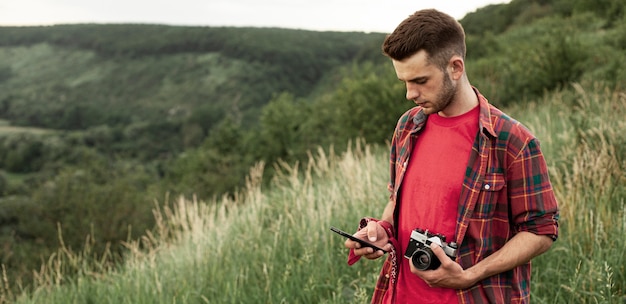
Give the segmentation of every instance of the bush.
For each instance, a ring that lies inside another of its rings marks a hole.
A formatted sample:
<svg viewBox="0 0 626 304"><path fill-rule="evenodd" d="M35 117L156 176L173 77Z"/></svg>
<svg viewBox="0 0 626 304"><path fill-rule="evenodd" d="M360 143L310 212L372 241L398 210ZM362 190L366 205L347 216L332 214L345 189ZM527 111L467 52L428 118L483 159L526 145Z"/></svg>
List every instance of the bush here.
<svg viewBox="0 0 626 304"><path fill-rule="evenodd" d="M542 96L545 92L565 86L574 81L578 81L583 73L588 67L589 49L576 33L576 26L557 17L545 19L533 25L513 30L500 37L498 43L501 47L502 52L496 56L468 60L468 73L471 81L493 102L498 105L503 106Z"/></svg>

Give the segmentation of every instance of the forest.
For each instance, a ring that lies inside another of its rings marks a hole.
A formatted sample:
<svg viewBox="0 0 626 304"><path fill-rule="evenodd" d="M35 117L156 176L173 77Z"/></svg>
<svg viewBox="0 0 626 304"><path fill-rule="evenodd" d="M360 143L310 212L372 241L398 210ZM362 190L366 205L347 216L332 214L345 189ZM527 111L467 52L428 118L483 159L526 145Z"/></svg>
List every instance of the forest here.
<svg viewBox="0 0 626 304"><path fill-rule="evenodd" d="M33 280L33 273L60 247L79 250L88 244L93 247L94 258L113 264L121 261L127 248L122 244L136 239L155 228L154 207L168 205L178 197L205 199L236 196L246 185L246 178L254 166L264 166L263 186L268 188L278 164L305 162L315 149L339 152L356 139L377 145L387 144L398 116L413 105L404 98L404 88L379 48L386 33L324 32L271 28L193 27L140 24L80 24L39 27L0 27L0 247L0 264L14 287L27 288ZM460 21L466 29L468 46L467 63L470 81L494 104L503 108L519 106L578 83L603 86L618 93L626 90L626 8L622 0L514 0L507 4L491 5L468 14ZM623 148L616 153L625 161Z"/></svg>

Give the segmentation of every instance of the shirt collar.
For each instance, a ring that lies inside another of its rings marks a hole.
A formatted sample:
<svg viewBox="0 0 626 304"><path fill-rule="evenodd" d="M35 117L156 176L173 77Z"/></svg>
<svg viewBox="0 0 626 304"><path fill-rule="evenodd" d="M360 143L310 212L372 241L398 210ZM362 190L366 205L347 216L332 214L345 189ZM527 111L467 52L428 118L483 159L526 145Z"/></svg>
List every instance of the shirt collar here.
<svg viewBox="0 0 626 304"><path fill-rule="evenodd" d="M478 98L480 111L479 118L479 129L484 133L489 135L493 137L497 137L491 118L490 106L488 100L474 87L472 87L476 94Z"/></svg>
<svg viewBox="0 0 626 304"><path fill-rule="evenodd" d="M493 137L497 137L496 133L491 122L490 107L488 100L474 87L472 87L478 98L480 111L479 114L479 129L484 133ZM423 127L427 119L427 115L423 111L421 107L412 119L414 126L413 130L411 130L412 135L413 134L420 131Z"/></svg>

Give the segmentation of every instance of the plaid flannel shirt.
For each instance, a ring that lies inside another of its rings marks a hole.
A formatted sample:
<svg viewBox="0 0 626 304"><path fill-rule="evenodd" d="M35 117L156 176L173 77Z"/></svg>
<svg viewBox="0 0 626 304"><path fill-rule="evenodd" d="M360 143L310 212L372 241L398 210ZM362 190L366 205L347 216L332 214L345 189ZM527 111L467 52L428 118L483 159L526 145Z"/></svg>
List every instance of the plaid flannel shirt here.
<svg viewBox="0 0 626 304"><path fill-rule="evenodd" d="M526 231L539 235L546 235L556 240L558 233L558 207L549 178L547 167L537 139L521 124L491 105L475 88L479 101L479 130L473 145L464 180L458 208L455 237L456 244L460 244L456 260L465 270L499 249L518 232ZM488 278L467 289L457 291L459 303L529 303L531 266L527 264ZM413 145L427 118L418 106L405 113L399 120L393 137L390 156L390 199L397 204L397 197L407 166ZM389 255L382 268L371 303L381 303L385 293L390 286L390 278L397 276L392 271L395 257Z"/></svg>

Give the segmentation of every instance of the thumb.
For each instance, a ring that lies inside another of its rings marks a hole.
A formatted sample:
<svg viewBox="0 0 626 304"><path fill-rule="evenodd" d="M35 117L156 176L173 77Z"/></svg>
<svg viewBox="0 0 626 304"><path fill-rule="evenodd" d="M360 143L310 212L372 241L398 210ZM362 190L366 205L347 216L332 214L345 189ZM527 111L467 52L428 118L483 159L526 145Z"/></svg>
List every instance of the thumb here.
<svg viewBox="0 0 626 304"><path fill-rule="evenodd" d="M440 245L435 243L431 243L430 246L430 247L432 251L439 260L440 261L445 261L445 259L450 259L445 253L443 249Z"/></svg>
<svg viewBox="0 0 626 304"><path fill-rule="evenodd" d="M370 242L374 242L377 241L378 230L377 230L379 225L375 222L374 221L370 221L367 226L367 236Z"/></svg>

